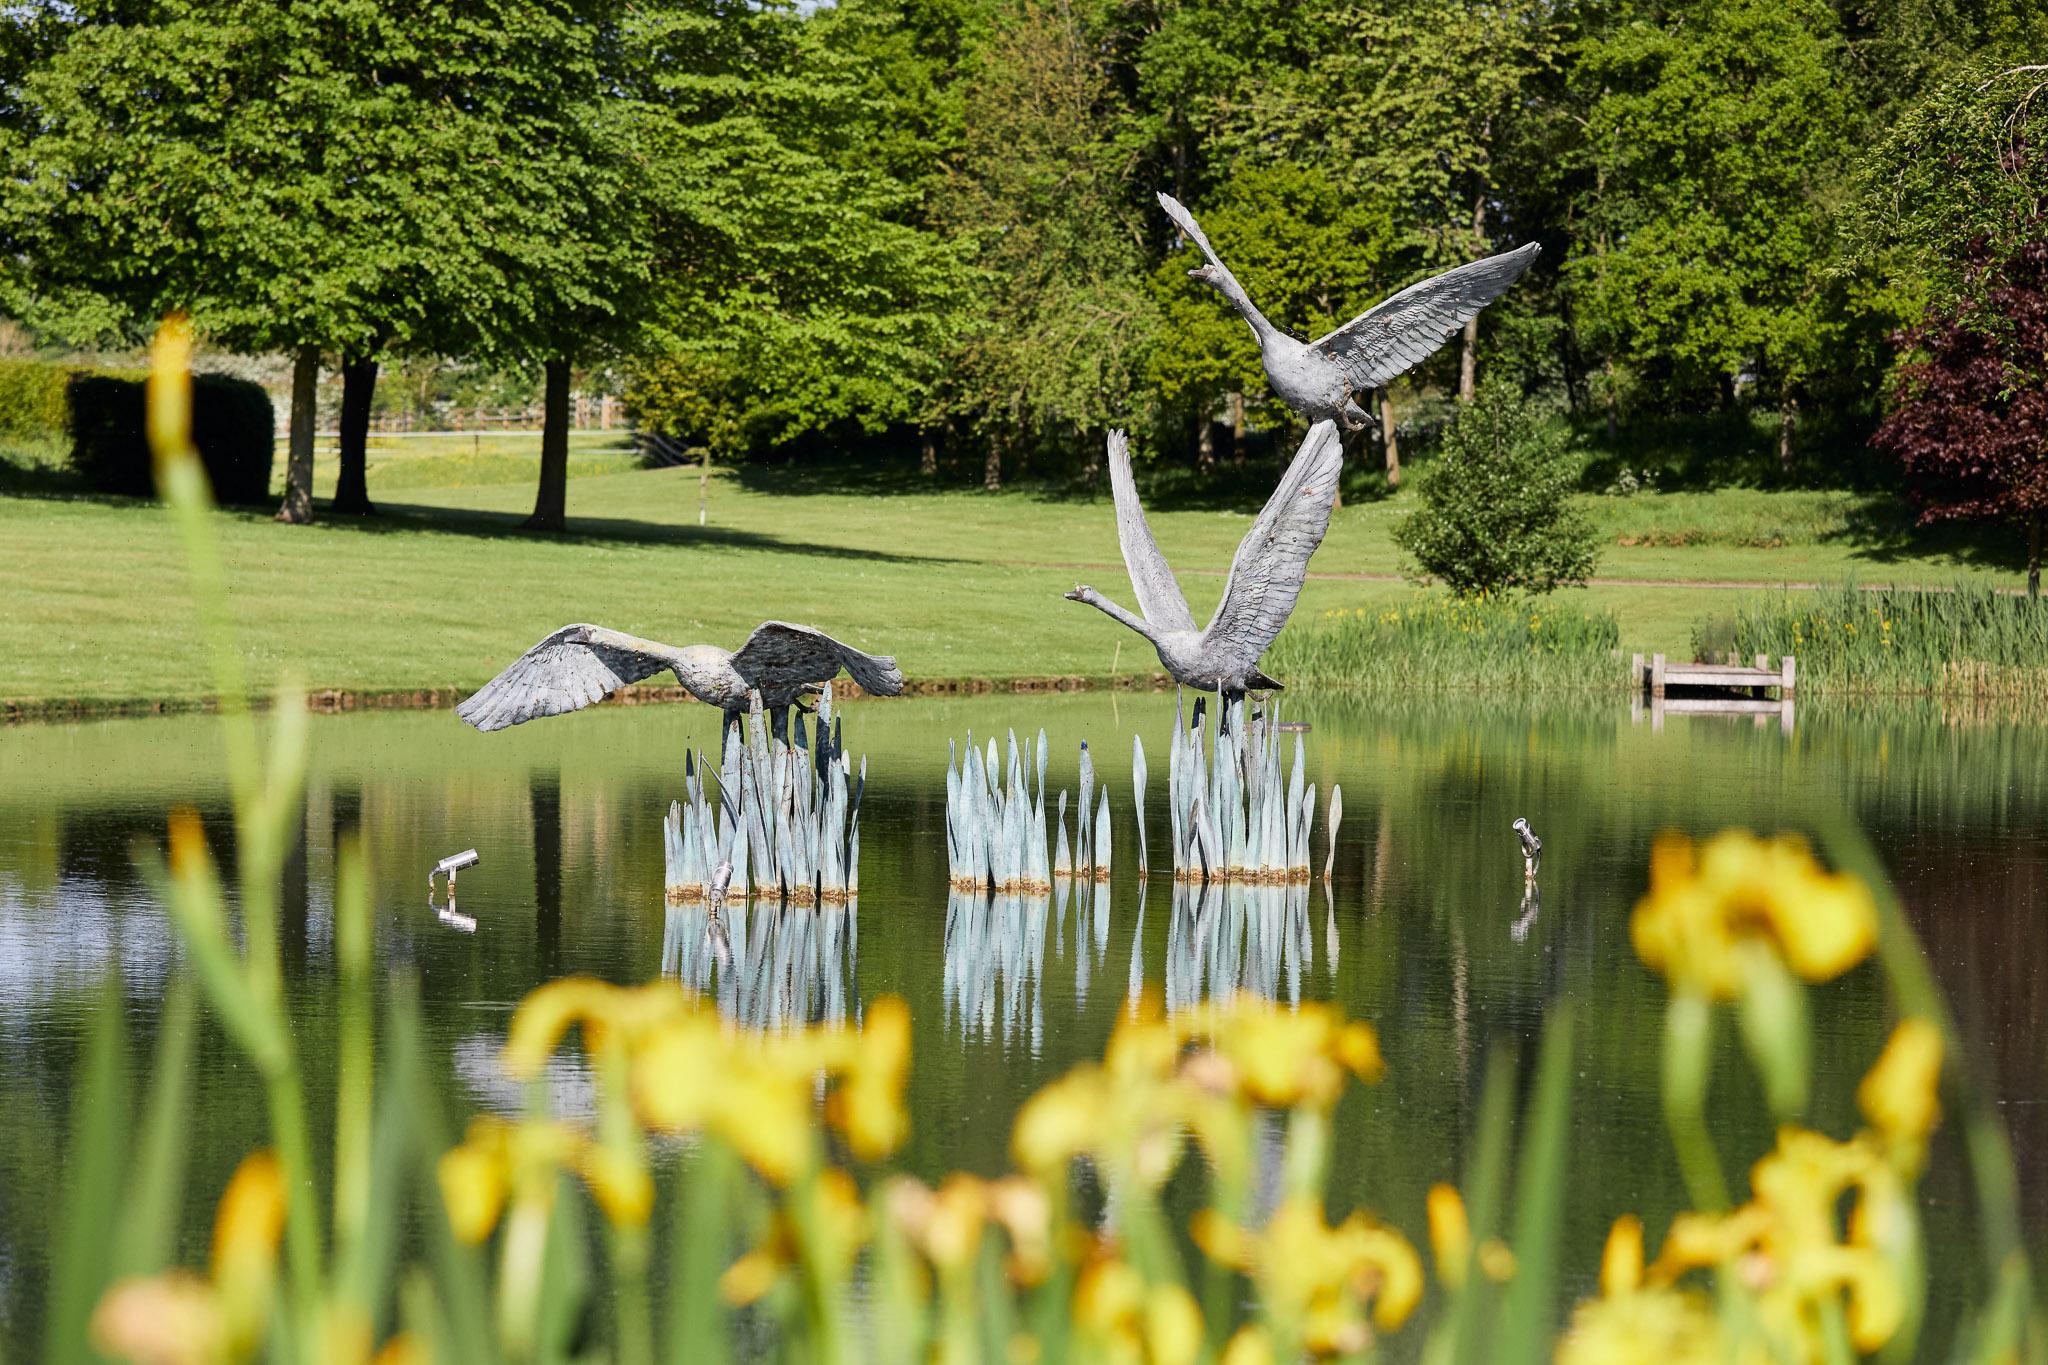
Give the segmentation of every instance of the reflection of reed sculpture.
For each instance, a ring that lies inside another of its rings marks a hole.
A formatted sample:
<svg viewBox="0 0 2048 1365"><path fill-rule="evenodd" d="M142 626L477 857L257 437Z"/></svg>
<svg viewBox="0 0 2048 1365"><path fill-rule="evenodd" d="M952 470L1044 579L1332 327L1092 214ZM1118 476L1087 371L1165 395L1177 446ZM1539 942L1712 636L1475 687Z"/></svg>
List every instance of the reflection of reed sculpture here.
<svg viewBox="0 0 2048 1365"><path fill-rule="evenodd" d="M743 1027L768 1029L800 1024L845 1023L856 996L857 937L854 916L801 913L773 903L749 907L742 898L718 904L670 907L663 926L662 971L701 995L714 997L722 1015Z"/></svg>
<svg viewBox="0 0 2048 1365"><path fill-rule="evenodd" d="M530 720L580 709L667 669L691 695L724 711L729 722L748 711L750 694L758 692L778 733L787 708L812 695L844 669L870 695L899 694L904 680L892 657L869 655L810 627L770 621L756 628L738 652L709 645L671 646L591 624L565 626L538 643L456 708L458 716L482 732L495 731Z"/></svg>
<svg viewBox="0 0 2048 1365"><path fill-rule="evenodd" d="M1320 339L1306 343L1285 334L1264 317L1216 253L1192 215L1172 197L1160 193L1161 206L1206 257L1206 264L1188 273L1219 291L1245 320L1259 343L1264 371L1282 402L1311 421L1334 420L1353 432L1372 422L1360 399L1423 361L1488 304L1500 297L1538 255L1537 243L1473 262L1410 286Z"/></svg>
<svg viewBox="0 0 2048 1365"><path fill-rule="evenodd" d="M1176 579L1149 528L1133 481L1127 440L1122 432L1112 432L1107 445L1122 553L1142 618L1106 599L1088 585L1078 585L1066 598L1091 605L1148 639L1166 671L1177 683L1229 697L1282 687L1257 669L1258 660L1282 629L1299 598L1309 560L1327 532L1343 457L1336 427L1326 422L1313 426L1283 478L1236 551L1222 599L1206 630L1197 627Z"/></svg>
<svg viewBox="0 0 2048 1365"><path fill-rule="evenodd" d="M1226 1001L1241 991L1298 1005L1304 973L1312 966L1313 940L1305 882L1282 886L1208 885L1200 888L1177 882L1174 888L1166 962L1165 999L1169 1013L1215 1000Z"/></svg>
<svg viewBox="0 0 2048 1365"><path fill-rule="evenodd" d="M1086 1004L1092 973L1100 968L1107 952L1108 886L1078 887L1061 880L1052 896L1039 893L989 895L979 890L949 890L945 923L942 992L946 1024L966 1039L1010 1043L1024 1042L1034 1056L1040 1055L1046 1032L1045 976L1048 954L1064 962L1070 953L1064 929L1069 896L1074 899L1075 915L1071 949L1075 978L1073 1002L1078 1010Z"/></svg>

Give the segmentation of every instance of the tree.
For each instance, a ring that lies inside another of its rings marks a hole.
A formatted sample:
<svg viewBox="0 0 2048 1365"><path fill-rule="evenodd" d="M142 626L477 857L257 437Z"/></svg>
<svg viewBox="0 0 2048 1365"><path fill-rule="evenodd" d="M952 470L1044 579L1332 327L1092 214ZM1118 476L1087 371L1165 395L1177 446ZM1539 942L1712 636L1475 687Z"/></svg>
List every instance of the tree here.
<svg viewBox="0 0 2048 1365"><path fill-rule="evenodd" d="M1895 405L1872 442L1901 462L1922 523L1964 518L2018 522L2027 532L2027 591L2039 596L2042 516L2048 509L2048 218L2037 216L2029 221L2030 240L2001 254L1982 238L1967 251L1958 300L1934 308L1921 324L1901 338L1909 357L1896 371Z"/></svg>
<svg viewBox="0 0 2048 1365"><path fill-rule="evenodd" d="M1833 237L1828 205L1846 176L1850 115L1838 69L1841 45L1833 14L1818 0L1713 0L1677 10L1663 22L1629 21L1587 46L1574 72L1589 113L1585 155L1594 163L1599 187L1584 211L1579 242L1566 268L1573 282L1578 317L1595 347L1678 392L1733 392L1738 376L1752 376L1775 392L1781 413L1781 454L1789 460L1800 386L1821 359L1812 346L1824 297L1821 278Z"/></svg>
<svg viewBox="0 0 2048 1365"><path fill-rule="evenodd" d="M611 96L598 57L611 51L605 0L469 0L416 12L327 0L282 6L259 0L89 0L66 8L49 52L23 79L3 150L17 172L0 192L0 219L25 266L13 303L30 320L78 342L132 338L166 312L183 308L212 340L238 350L284 350L293 356L294 390L283 521L310 520L314 384L323 352L344 357L358 393L375 378L367 362L386 349L490 347L527 324L554 325L550 298L634 290L634 280L603 249L618 220L586 212L594 195L628 177L591 162L592 99ZM368 396L346 405L352 419L368 412ZM358 463L345 500L357 505Z"/></svg>
<svg viewBox="0 0 2048 1365"><path fill-rule="evenodd" d="M901 90L880 78L865 45L886 46L873 6L811 20L778 8L680 6L645 21L641 133L655 208L657 281L631 380L637 416L727 456L848 421L872 432L922 415L943 360L964 274L949 246L921 223L931 169L904 140L905 107L929 89L913 54L891 53Z"/></svg>
<svg viewBox="0 0 2048 1365"><path fill-rule="evenodd" d="M1960 67L1900 115L1860 166L1857 201L1843 224L1844 241L1853 259L1914 267L1951 291L1965 277L1990 278L1980 267L1984 246L1994 251L2021 245L2048 210L2048 65L2013 65L1997 58L1983 58Z"/></svg>
<svg viewBox="0 0 2048 1365"><path fill-rule="evenodd" d="M1004 445L1011 440L1077 437L1092 450L1098 433L1143 415L1139 369L1155 324L1141 248L1149 221L1134 204L1129 160L1111 136L1120 113L1096 49L1067 0L1012 0L1000 7L977 59L965 97L968 132L962 167L948 184L940 217L970 247L976 279L948 394L953 413L978 426L988 442L984 485L1000 488Z"/></svg>
<svg viewBox="0 0 2048 1365"><path fill-rule="evenodd" d="M1560 426L1539 414L1528 401L1501 380L1483 383L1473 402L1462 406L1445 432L1440 453L1421 484L1421 505L1395 525L1395 542L1413 556L1423 573L1442 579L1457 595L1524 590L1543 594L1563 585L1582 584L1594 569L1597 556L1596 531L1571 500L1579 469Z"/></svg>

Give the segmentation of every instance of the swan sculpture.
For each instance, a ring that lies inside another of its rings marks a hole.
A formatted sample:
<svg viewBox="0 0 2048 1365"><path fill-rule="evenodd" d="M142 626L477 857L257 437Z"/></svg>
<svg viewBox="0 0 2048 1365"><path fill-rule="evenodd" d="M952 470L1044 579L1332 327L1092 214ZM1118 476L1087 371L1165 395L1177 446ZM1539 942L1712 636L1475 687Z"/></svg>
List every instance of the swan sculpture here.
<svg viewBox="0 0 2048 1365"><path fill-rule="evenodd" d="M691 695L724 711L729 721L750 709L750 693L757 691L779 730L787 709L845 669L869 695L896 695L905 682L892 657L867 654L808 626L771 621L756 628L737 652L709 645L673 646L589 624L569 625L547 636L456 708L459 717L482 732L496 731L531 720L580 709L667 668Z"/></svg>
<svg viewBox="0 0 2048 1365"><path fill-rule="evenodd" d="M1195 243L1208 262L1188 273L1219 291L1247 322L1260 346L1263 368L1279 398L1310 421L1336 420L1348 431L1361 430L1373 420L1357 397L1385 385L1432 354L1473 316L1504 293L1541 251L1535 243L1464 265L1410 286L1320 339L1303 343L1268 322L1218 256L1192 214L1175 199L1161 191L1159 202L1181 231Z"/></svg>
<svg viewBox="0 0 2048 1365"><path fill-rule="evenodd" d="M1167 673L1182 685L1220 693L1227 702L1250 690L1279 690L1283 685L1259 671L1258 660L1283 627L1299 598L1309 560L1327 532L1342 462L1341 441L1334 423L1326 420L1314 425L1281 481L1236 552L1221 602L1206 629L1198 629L1177 581L1150 530L1136 492L1126 436L1118 430L1108 437L1108 454L1120 544L1142 618L1081 584L1064 596L1093 606L1151 641Z"/></svg>

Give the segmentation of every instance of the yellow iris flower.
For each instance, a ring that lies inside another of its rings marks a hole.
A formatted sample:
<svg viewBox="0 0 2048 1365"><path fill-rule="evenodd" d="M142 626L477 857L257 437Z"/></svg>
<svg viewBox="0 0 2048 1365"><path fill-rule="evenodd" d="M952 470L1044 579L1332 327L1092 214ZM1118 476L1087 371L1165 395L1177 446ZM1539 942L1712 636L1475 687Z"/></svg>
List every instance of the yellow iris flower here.
<svg viewBox="0 0 2048 1365"><path fill-rule="evenodd" d="M1834 978L1860 962L1876 944L1876 907L1867 887L1855 877L1823 871L1802 840L1787 835L1765 841L1741 831L1728 831L1699 846L1680 834L1661 835L1653 849L1649 893L1634 907L1631 936L1639 958L1671 980L1674 989L1713 999L1731 999L1742 993L1746 975L1743 960L1745 945L1766 944L1798 976L1813 983Z"/></svg>
<svg viewBox="0 0 2048 1365"><path fill-rule="evenodd" d="M1206 1209L1197 1215L1193 1228L1196 1242L1212 1260L1250 1276L1269 1315L1297 1331L1305 1348L1317 1356L1348 1354L1363 1350L1371 1338L1361 1310L1370 1301L1373 1326L1383 1333L1397 1330L1418 1305L1424 1285L1421 1259L1404 1237L1356 1212L1336 1227L1326 1226L1318 1200L1297 1196L1284 1199L1265 1228L1253 1233Z"/></svg>
<svg viewBox="0 0 2048 1365"><path fill-rule="evenodd" d="M280 1164L272 1151L260 1150L242 1159L216 1208L209 1279L176 1269L154 1276L127 1279L112 1285L95 1309L89 1329L94 1347L104 1355L157 1365L188 1365L249 1358L261 1344L271 1316L279 1247L286 1219L288 1192Z"/></svg>

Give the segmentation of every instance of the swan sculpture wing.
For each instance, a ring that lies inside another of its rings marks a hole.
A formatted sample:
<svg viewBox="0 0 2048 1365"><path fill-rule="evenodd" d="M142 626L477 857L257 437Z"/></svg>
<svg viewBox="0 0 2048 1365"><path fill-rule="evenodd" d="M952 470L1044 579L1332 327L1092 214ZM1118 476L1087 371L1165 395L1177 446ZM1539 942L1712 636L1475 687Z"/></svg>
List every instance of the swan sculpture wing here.
<svg viewBox="0 0 2048 1365"><path fill-rule="evenodd" d="M556 631L528 650L456 709L459 717L480 731L491 732L537 718L565 714L596 702L623 687L675 666L678 651L670 646L590 624L573 624Z"/></svg>
<svg viewBox="0 0 2048 1365"><path fill-rule="evenodd" d="M1203 637L1204 646L1218 662L1235 669L1250 670L1279 633L1298 601L1309 560L1327 533L1342 465L1342 444L1334 421L1316 422L1272 496L1237 550L1221 602Z"/></svg>
<svg viewBox="0 0 2048 1365"><path fill-rule="evenodd" d="M893 657L872 655L842 643L813 627L770 621L756 628L732 659L733 666L752 688L793 687L828 682L844 668L868 695L897 695L905 683Z"/></svg>
<svg viewBox="0 0 2048 1365"><path fill-rule="evenodd" d="M1135 487L1126 435L1121 431L1112 431L1108 438L1108 456L1120 546L1142 615L1155 629L1193 633L1198 629L1181 589L1150 530Z"/></svg>
<svg viewBox="0 0 2048 1365"><path fill-rule="evenodd" d="M1540 253L1540 245L1534 243L1464 265L1406 288L1307 347L1337 363L1356 392L1383 386L1435 352L1449 337L1486 306L1500 297Z"/></svg>

